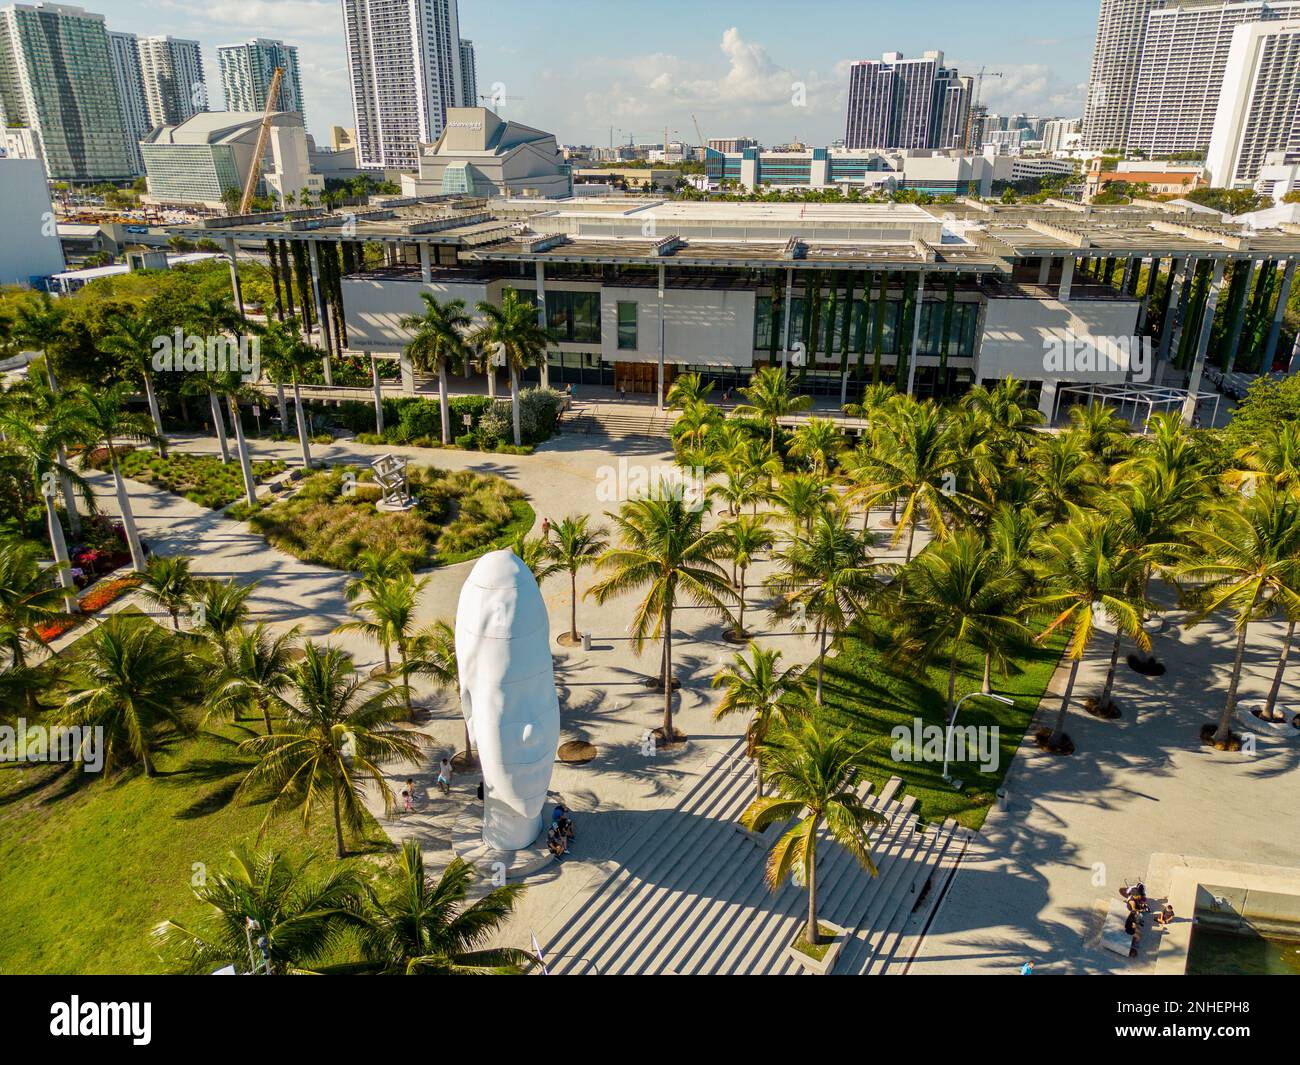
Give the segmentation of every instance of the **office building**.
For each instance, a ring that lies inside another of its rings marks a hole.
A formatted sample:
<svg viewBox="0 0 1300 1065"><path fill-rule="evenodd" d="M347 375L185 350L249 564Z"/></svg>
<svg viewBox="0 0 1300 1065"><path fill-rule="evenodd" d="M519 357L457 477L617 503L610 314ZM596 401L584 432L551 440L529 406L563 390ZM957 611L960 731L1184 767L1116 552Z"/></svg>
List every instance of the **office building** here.
<svg viewBox="0 0 1300 1065"><path fill-rule="evenodd" d="M1048 121L1044 124L1042 136L1042 150L1047 153L1063 152L1070 150L1071 138L1080 133L1081 119L1056 119Z"/></svg>
<svg viewBox="0 0 1300 1065"><path fill-rule="evenodd" d="M477 83L476 59L473 41L461 37L459 43L461 91L460 105L464 107L475 107L479 105Z"/></svg>
<svg viewBox="0 0 1300 1065"><path fill-rule="evenodd" d="M463 93L456 0L427 0L423 5L402 0L342 0L359 159L361 167L414 171L419 167L420 145L435 143L445 130L447 108L457 106Z"/></svg>
<svg viewBox="0 0 1300 1065"><path fill-rule="evenodd" d="M140 37L139 56L147 113L151 127L176 125L210 108L199 42L167 36Z"/></svg>
<svg viewBox="0 0 1300 1065"><path fill-rule="evenodd" d="M881 61L859 61L851 64L844 146L848 149L880 148L915 149L960 147L964 144L971 99L971 79L964 79L954 70L943 66L943 52L930 51L918 59L906 59L900 52L885 53Z"/></svg>
<svg viewBox="0 0 1300 1065"><path fill-rule="evenodd" d="M129 134L125 128L119 101L112 48L103 18L77 7L42 3L14 4L0 8L0 124L31 129L50 179L78 182L127 180L137 173Z"/></svg>
<svg viewBox="0 0 1300 1065"><path fill-rule="evenodd" d="M226 111L265 111L268 91L276 69L283 69L283 74L274 110L298 113L306 121L297 47L274 39L255 38L245 43L218 47L217 58Z"/></svg>
<svg viewBox="0 0 1300 1065"><path fill-rule="evenodd" d="M1214 120L1206 169L1212 184L1219 187L1252 187L1272 153L1300 153L1300 20L1259 22L1235 28Z"/></svg>

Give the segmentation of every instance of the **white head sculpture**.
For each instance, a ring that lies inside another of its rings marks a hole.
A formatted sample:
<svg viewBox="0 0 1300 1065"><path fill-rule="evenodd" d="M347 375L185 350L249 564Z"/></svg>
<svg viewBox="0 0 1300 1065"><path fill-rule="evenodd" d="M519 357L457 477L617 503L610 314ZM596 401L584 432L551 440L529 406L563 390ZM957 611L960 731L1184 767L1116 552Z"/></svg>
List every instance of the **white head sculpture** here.
<svg viewBox="0 0 1300 1065"><path fill-rule="evenodd" d="M483 841L495 850L514 851L531 845L541 833L545 803L560 733L559 709L549 639L549 620L540 590L528 567L511 551L498 551L483 556L474 567L460 594L455 633L462 706L472 742L476 745L485 783Z"/></svg>

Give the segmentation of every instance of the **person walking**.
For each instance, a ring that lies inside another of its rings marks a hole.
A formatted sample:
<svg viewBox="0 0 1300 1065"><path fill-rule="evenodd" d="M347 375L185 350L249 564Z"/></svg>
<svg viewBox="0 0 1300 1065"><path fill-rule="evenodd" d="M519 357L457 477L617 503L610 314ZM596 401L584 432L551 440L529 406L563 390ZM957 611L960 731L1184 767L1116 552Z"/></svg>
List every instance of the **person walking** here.
<svg viewBox="0 0 1300 1065"><path fill-rule="evenodd" d="M444 756L440 761L438 771L437 784L444 796L449 796L452 779L452 767L448 758Z"/></svg>
<svg viewBox="0 0 1300 1065"><path fill-rule="evenodd" d="M409 777L402 791L404 810L406 814L412 813L413 807L414 781Z"/></svg>

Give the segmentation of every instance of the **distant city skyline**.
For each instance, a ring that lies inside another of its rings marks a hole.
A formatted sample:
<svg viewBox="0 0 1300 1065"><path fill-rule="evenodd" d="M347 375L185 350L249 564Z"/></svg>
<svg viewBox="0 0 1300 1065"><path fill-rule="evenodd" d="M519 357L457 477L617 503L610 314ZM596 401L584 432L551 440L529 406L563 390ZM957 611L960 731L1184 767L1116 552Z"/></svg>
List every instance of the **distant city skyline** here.
<svg viewBox="0 0 1300 1065"><path fill-rule="evenodd" d="M1073 117L1081 115L1098 13L1098 0L1073 0L1067 5L1043 5L1024 0L1007 0L995 21L966 4L941 0L921 9L880 2L852 3L834 0L817 5L815 18L793 20L794 9L785 4L756 5L726 0L708 5L667 0L650 12L630 4L627 15L615 18L610 4L571 0L563 9L515 0L460 0L460 35L475 42L478 94L507 96L501 111L509 118L552 132L564 143L608 144L611 126L616 141L659 142L667 125L670 138L695 141L693 113L707 138L751 136L769 144L795 140L824 144L843 137L850 62L896 50L911 55L942 49L948 63L971 75L983 65L1006 76L985 81L983 100L993 112ZM83 0L81 7L105 15L110 29L147 35L168 34L200 40L214 108L222 108L216 49L262 35L299 47L303 95L309 102L309 128L320 143L328 143L330 127L354 125L340 0L163 0L147 6L135 0Z"/></svg>

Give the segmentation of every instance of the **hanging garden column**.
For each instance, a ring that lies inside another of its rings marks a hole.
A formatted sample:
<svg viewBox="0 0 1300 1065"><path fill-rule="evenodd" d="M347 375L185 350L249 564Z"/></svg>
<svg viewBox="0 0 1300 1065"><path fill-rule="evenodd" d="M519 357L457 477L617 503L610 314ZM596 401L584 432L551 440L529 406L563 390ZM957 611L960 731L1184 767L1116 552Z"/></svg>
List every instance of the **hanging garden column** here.
<svg viewBox="0 0 1300 1065"><path fill-rule="evenodd" d="M912 338L908 362L907 396L914 396L916 369L919 353L921 322L924 297L925 271L920 271L917 277L917 287L914 302Z"/></svg>
<svg viewBox="0 0 1300 1065"><path fill-rule="evenodd" d="M1205 308L1201 320L1201 325L1195 357L1192 365L1187 395L1183 410L1183 421L1185 425L1191 426L1197 410L1199 389L1212 332L1213 322L1223 284L1226 261L1221 258L1215 262Z"/></svg>
<svg viewBox="0 0 1300 1065"><path fill-rule="evenodd" d="M312 293L322 337L322 345L326 353L321 362L326 386L332 385L332 368L331 363L332 343L325 304L324 294L320 276L320 267L318 249L315 241L308 241L308 250Z"/></svg>
<svg viewBox="0 0 1300 1065"><path fill-rule="evenodd" d="M545 265L540 259L535 264L536 274L537 308L538 326L543 330L547 329L547 313L545 283ZM540 384L544 388L549 388L549 367L545 351L539 365Z"/></svg>

